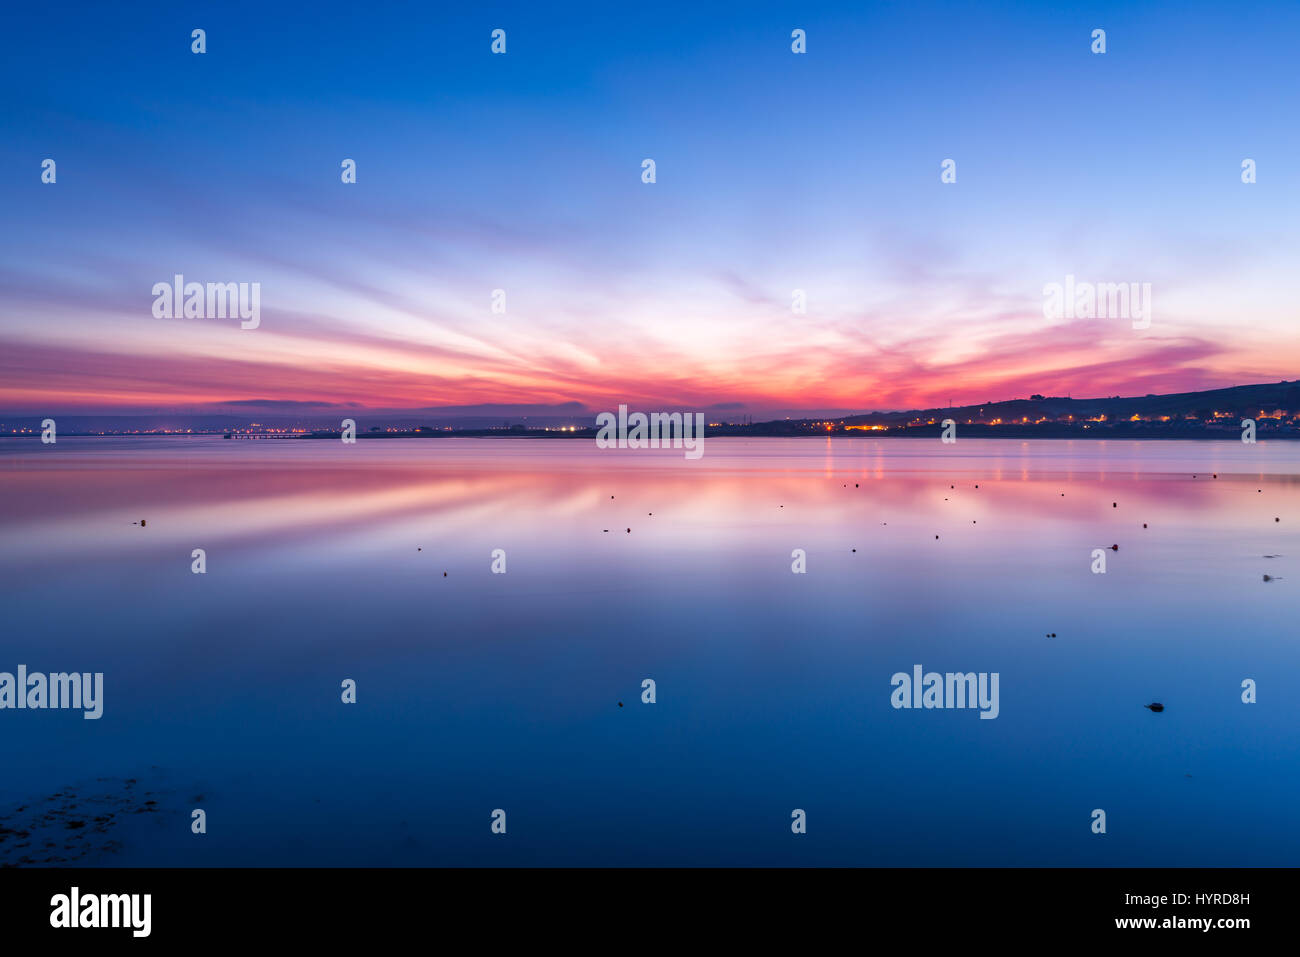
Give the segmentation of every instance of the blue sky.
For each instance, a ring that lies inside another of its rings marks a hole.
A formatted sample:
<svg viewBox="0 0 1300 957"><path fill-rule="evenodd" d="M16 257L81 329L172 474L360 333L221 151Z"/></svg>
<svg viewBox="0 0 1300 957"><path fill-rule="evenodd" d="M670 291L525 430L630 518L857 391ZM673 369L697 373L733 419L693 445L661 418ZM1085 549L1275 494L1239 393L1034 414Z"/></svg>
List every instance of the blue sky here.
<svg viewBox="0 0 1300 957"><path fill-rule="evenodd" d="M408 407L485 402L739 404L760 411L879 408L1046 393L1144 393L1294 378L1299 87L1294 66L1300 6L957 4L487 5L466 10L429 4L133 6L127 11L88 5L16 11L0 39L5 86L0 193L7 214L0 308L0 406L7 409L194 408L261 397ZM154 319L149 288L180 271L193 280L261 282L264 319L255 333L210 323ZM1042 316L1042 287L1069 274L1100 282L1151 282L1155 322L1141 334L1116 321L1051 322ZM490 54L491 29L507 30L507 55ZM40 160L57 159L58 183L40 183ZM341 159L357 160L358 183L339 183ZM507 290L507 315L488 312L493 288ZM807 290L808 314L791 315L792 289ZM1259 182L1240 183L1242 158L1257 160ZM192 28L207 30L207 54L190 53ZM792 29L807 30L808 53L790 53ZM956 160L957 184L940 184L939 164ZM1090 32L1106 29L1107 53L1092 54ZM640 182L644 157L656 159L657 183Z"/></svg>

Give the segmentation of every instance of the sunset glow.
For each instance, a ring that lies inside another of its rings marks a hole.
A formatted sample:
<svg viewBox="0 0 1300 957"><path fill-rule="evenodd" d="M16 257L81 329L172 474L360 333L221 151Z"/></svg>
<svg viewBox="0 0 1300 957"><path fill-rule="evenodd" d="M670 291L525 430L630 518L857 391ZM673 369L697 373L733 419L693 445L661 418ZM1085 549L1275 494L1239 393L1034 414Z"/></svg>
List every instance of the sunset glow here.
<svg viewBox="0 0 1300 957"><path fill-rule="evenodd" d="M1090 54L1070 34L1003 10L921 19L901 10L839 19L815 57L780 56L785 13L749 11L743 33L689 8L661 21L609 15L557 26L542 13L516 14L520 46L493 61L455 43L437 57L411 59L394 34L358 50L344 20L283 17L295 43L254 31L196 63L164 41L168 20L126 34L109 11L90 11L78 76L117 71L114 85L91 88L44 66L66 38L34 12L22 47L7 39L3 70L42 83L3 117L6 176L0 184L7 215L0 309L0 412L228 411L233 403L305 403L361 409L574 404L588 410L631 404L809 415L993 401L1031 394L1086 396L1178 392L1292 378L1300 362L1294 321L1297 201L1276 158L1297 152L1292 80L1233 94L1239 76L1289 67L1292 50L1282 31L1236 24L1254 36L1209 58L1188 54L1207 24L1161 21L1159 43L1138 14L1111 11L1128 42L1106 56L1111 83L1089 80ZM234 319L154 319L151 287L180 273L201 282L259 282L262 324L246 331ZM1044 286L1064 279L1151 284L1153 320L1144 330L1121 318L1044 318ZM412 10L412 37L480 29L473 14ZM987 75L987 46L1018 49L1017 71ZM1097 133L1045 140L1045 129L1077 130L1080 117L1098 118ZM1247 153L1260 164L1257 184L1240 183L1237 167ZM58 184L39 182L43 156L58 158ZM940 184L940 160L957 159L958 182ZM1190 127L1223 149L1188 150ZM341 159L356 159L357 183L340 184ZM243 29L235 13L211 23L212 33ZM658 161L657 183L639 181L644 156ZM630 46L640 50L636 75L625 72ZM792 311L793 291L805 291L806 313ZM495 289L506 293L504 314L490 309ZM156 63L122 72L122 57ZM981 80L935 86L935 76Z"/></svg>

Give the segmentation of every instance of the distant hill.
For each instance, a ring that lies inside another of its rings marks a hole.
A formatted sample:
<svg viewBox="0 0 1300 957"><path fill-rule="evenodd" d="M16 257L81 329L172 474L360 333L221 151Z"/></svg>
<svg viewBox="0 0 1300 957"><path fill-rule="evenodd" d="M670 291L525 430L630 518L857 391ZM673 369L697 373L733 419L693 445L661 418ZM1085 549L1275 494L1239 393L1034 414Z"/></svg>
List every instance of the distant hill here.
<svg viewBox="0 0 1300 957"><path fill-rule="evenodd" d="M1300 412L1300 380L1284 382L1239 386L1215 390L1135 397L1084 398L1052 397L1034 397L960 406L861 414L833 420L846 425L898 425L920 420L924 422L951 418L960 423L969 421L988 423L997 418L1007 423L1045 419L1056 421L1067 420L1071 416L1077 421L1105 415L1108 420L1124 420L1136 415L1143 418L1165 415L1181 418L1191 414L1202 420L1211 419L1217 411L1235 417L1254 417L1281 409L1293 415Z"/></svg>

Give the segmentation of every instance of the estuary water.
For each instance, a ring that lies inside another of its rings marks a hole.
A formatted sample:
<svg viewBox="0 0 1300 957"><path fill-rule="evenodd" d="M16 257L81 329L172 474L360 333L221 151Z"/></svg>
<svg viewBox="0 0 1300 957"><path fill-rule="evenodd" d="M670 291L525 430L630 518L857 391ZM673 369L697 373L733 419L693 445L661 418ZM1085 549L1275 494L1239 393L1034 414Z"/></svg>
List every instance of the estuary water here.
<svg viewBox="0 0 1300 957"><path fill-rule="evenodd" d="M88 721L78 709L0 708L0 864L223 865L1291 865L1300 864L1300 443L835 439L707 439L699 461L676 450L598 450L591 441L516 438L241 441L147 436L0 440L0 673L103 673L102 717ZM892 675L922 672L998 674L997 717L969 708L894 708ZM804 811L807 833L792 832L794 811Z"/></svg>

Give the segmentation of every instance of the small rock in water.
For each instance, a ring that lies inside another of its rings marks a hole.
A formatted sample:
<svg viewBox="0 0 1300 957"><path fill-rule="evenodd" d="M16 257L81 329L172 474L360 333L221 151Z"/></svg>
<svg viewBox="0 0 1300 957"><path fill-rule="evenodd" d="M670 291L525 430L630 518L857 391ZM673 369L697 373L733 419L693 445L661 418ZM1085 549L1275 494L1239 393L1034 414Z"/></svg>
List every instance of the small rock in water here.
<svg viewBox="0 0 1300 957"><path fill-rule="evenodd" d="M1164 709L1164 704L1157 702L1156 702L1143 706L1154 712L1162 712Z"/></svg>

